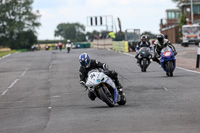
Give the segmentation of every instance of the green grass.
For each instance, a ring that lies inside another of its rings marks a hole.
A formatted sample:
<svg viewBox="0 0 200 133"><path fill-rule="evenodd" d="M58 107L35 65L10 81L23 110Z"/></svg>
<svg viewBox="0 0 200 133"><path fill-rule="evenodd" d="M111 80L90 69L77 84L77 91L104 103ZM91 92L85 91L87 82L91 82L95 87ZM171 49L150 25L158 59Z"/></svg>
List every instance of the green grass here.
<svg viewBox="0 0 200 133"><path fill-rule="evenodd" d="M6 55L11 54L16 52L16 50L12 50L10 51L0 51L0 58Z"/></svg>
<svg viewBox="0 0 200 133"><path fill-rule="evenodd" d="M25 49L21 49L17 50L17 52L27 52L29 50Z"/></svg>

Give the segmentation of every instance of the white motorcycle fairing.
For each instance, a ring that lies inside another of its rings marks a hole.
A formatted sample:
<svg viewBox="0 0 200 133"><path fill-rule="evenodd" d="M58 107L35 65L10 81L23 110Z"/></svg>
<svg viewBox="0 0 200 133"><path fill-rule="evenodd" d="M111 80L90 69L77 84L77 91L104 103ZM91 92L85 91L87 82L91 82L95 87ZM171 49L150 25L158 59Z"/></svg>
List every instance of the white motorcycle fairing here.
<svg viewBox="0 0 200 133"><path fill-rule="evenodd" d="M98 72L100 71L97 69L93 69L95 70L91 70L88 74L88 78L86 84L86 85L89 89L90 91L94 91L95 87L100 84L102 83L106 83L111 86L114 90L114 100L116 103L118 95L118 91L117 91L115 83L113 82L111 78L106 75L102 72Z"/></svg>

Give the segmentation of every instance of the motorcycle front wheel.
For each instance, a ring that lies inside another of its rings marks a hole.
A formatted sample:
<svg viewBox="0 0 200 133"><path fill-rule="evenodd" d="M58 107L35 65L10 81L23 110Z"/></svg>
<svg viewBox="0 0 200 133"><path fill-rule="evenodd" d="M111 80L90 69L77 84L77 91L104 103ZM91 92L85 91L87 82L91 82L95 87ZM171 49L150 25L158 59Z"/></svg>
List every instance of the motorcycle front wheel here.
<svg viewBox="0 0 200 133"><path fill-rule="evenodd" d="M174 69L173 63L174 62L170 61L167 63L167 67L169 76L171 76L172 78L173 74L173 67Z"/></svg>
<svg viewBox="0 0 200 133"><path fill-rule="evenodd" d="M112 98L114 98L112 93L110 91L106 86L104 86L98 89L100 90L98 90L101 100L102 100L110 107L114 107L115 106L114 101L114 99Z"/></svg>
<svg viewBox="0 0 200 133"><path fill-rule="evenodd" d="M142 70L142 72L146 72L147 66L147 60L142 60L142 66L141 64Z"/></svg>

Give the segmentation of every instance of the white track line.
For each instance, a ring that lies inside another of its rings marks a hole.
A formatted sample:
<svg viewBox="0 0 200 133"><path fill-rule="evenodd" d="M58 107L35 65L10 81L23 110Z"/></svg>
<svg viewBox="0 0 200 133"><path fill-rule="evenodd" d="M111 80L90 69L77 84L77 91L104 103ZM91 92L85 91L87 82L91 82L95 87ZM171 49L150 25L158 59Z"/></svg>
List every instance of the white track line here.
<svg viewBox="0 0 200 133"><path fill-rule="evenodd" d="M0 60L8 57L11 55L13 55L11 54L7 54L9 55L6 55L0 58ZM13 53L14 56L15 55L21 53L19 52L15 52L17 53Z"/></svg>
<svg viewBox="0 0 200 133"><path fill-rule="evenodd" d="M0 58L0 60L5 58L11 55L12 54L7 54L9 55L6 55Z"/></svg>
<svg viewBox="0 0 200 133"><path fill-rule="evenodd" d="M50 64L49 69L51 69L53 64Z"/></svg>
<svg viewBox="0 0 200 133"><path fill-rule="evenodd" d="M185 71L194 73L199 74L200 74L200 72L187 69L181 67L177 67L177 68Z"/></svg>
<svg viewBox="0 0 200 133"><path fill-rule="evenodd" d="M15 53L13 54L15 55L20 53L21 52L17 52Z"/></svg>
<svg viewBox="0 0 200 133"><path fill-rule="evenodd" d="M1 58L3 59L8 57L12 54L9 54L4 56Z"/></svg>
<svg viewBox="0 0 200 133"><path fill-rule="evenodd" d="M135 57L135 55L128 53L123 53L126 55L130 56Z"/></svg>
<svg viewBox="0 0 200 133"><path fill-rule="evenodd" d="M0 95L4 96L16 83L24 76L28 69L27 67L24 72L16 79L12 82L10 86L8 86L8 88Z"/></svg>
<svg viewBox="0 0 200 133"><path fill-rule="evenodd" d="M6 89L2 94L3 97L9 90L10 89Z"/></svg>
<svg viewBox="0 0 200 133"><path fill-rule="evenodd" d="M162 87L166 90L165 91L169 92L168 88L164 87Z"/></svg>
<svg viewBox="0 0 200 133"><path fill-rule="evenodd" d="M24 76L28 69L27 67L26 69L20 76L20 78Z"/></svg>
<svg viewBox="0 0 200 133"><path fill-rule="evenodd" d="M13 87L18 81L20 79L16 79L16 80L11 83L11 85L7 88L9 89Z"/></svg>

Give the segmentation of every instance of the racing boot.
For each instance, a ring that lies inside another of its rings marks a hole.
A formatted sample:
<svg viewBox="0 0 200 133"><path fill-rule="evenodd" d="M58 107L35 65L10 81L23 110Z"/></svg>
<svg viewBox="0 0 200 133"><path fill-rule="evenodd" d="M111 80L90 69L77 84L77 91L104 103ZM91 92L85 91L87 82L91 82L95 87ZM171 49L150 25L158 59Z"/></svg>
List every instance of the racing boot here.
<svg viewBox="0 0 200 133"><path fill-rule="evenodd" d="M123 94L123 90L122 89L123 87L120 83L118 79L118 77L115 81L116 86L120 96L121 95Z"/></svg>
<svg viewBox="0 0 200 133"><path fill-rule="evenodd" d="M168 72L165 73L167 74L165 75L170 76Z"/></svg>
<svg viewBox="0 0 200 133"><path fill-rule="evenodd" d="M141 60L137 59L137 64L140 68L140 61Z"/></svg>
<svg viewBox="0 0 200 133"><path fill-rule="evenodd" d="M93 101L94 101L96 97L92 92L88 91L88 97Z"/></svg>

